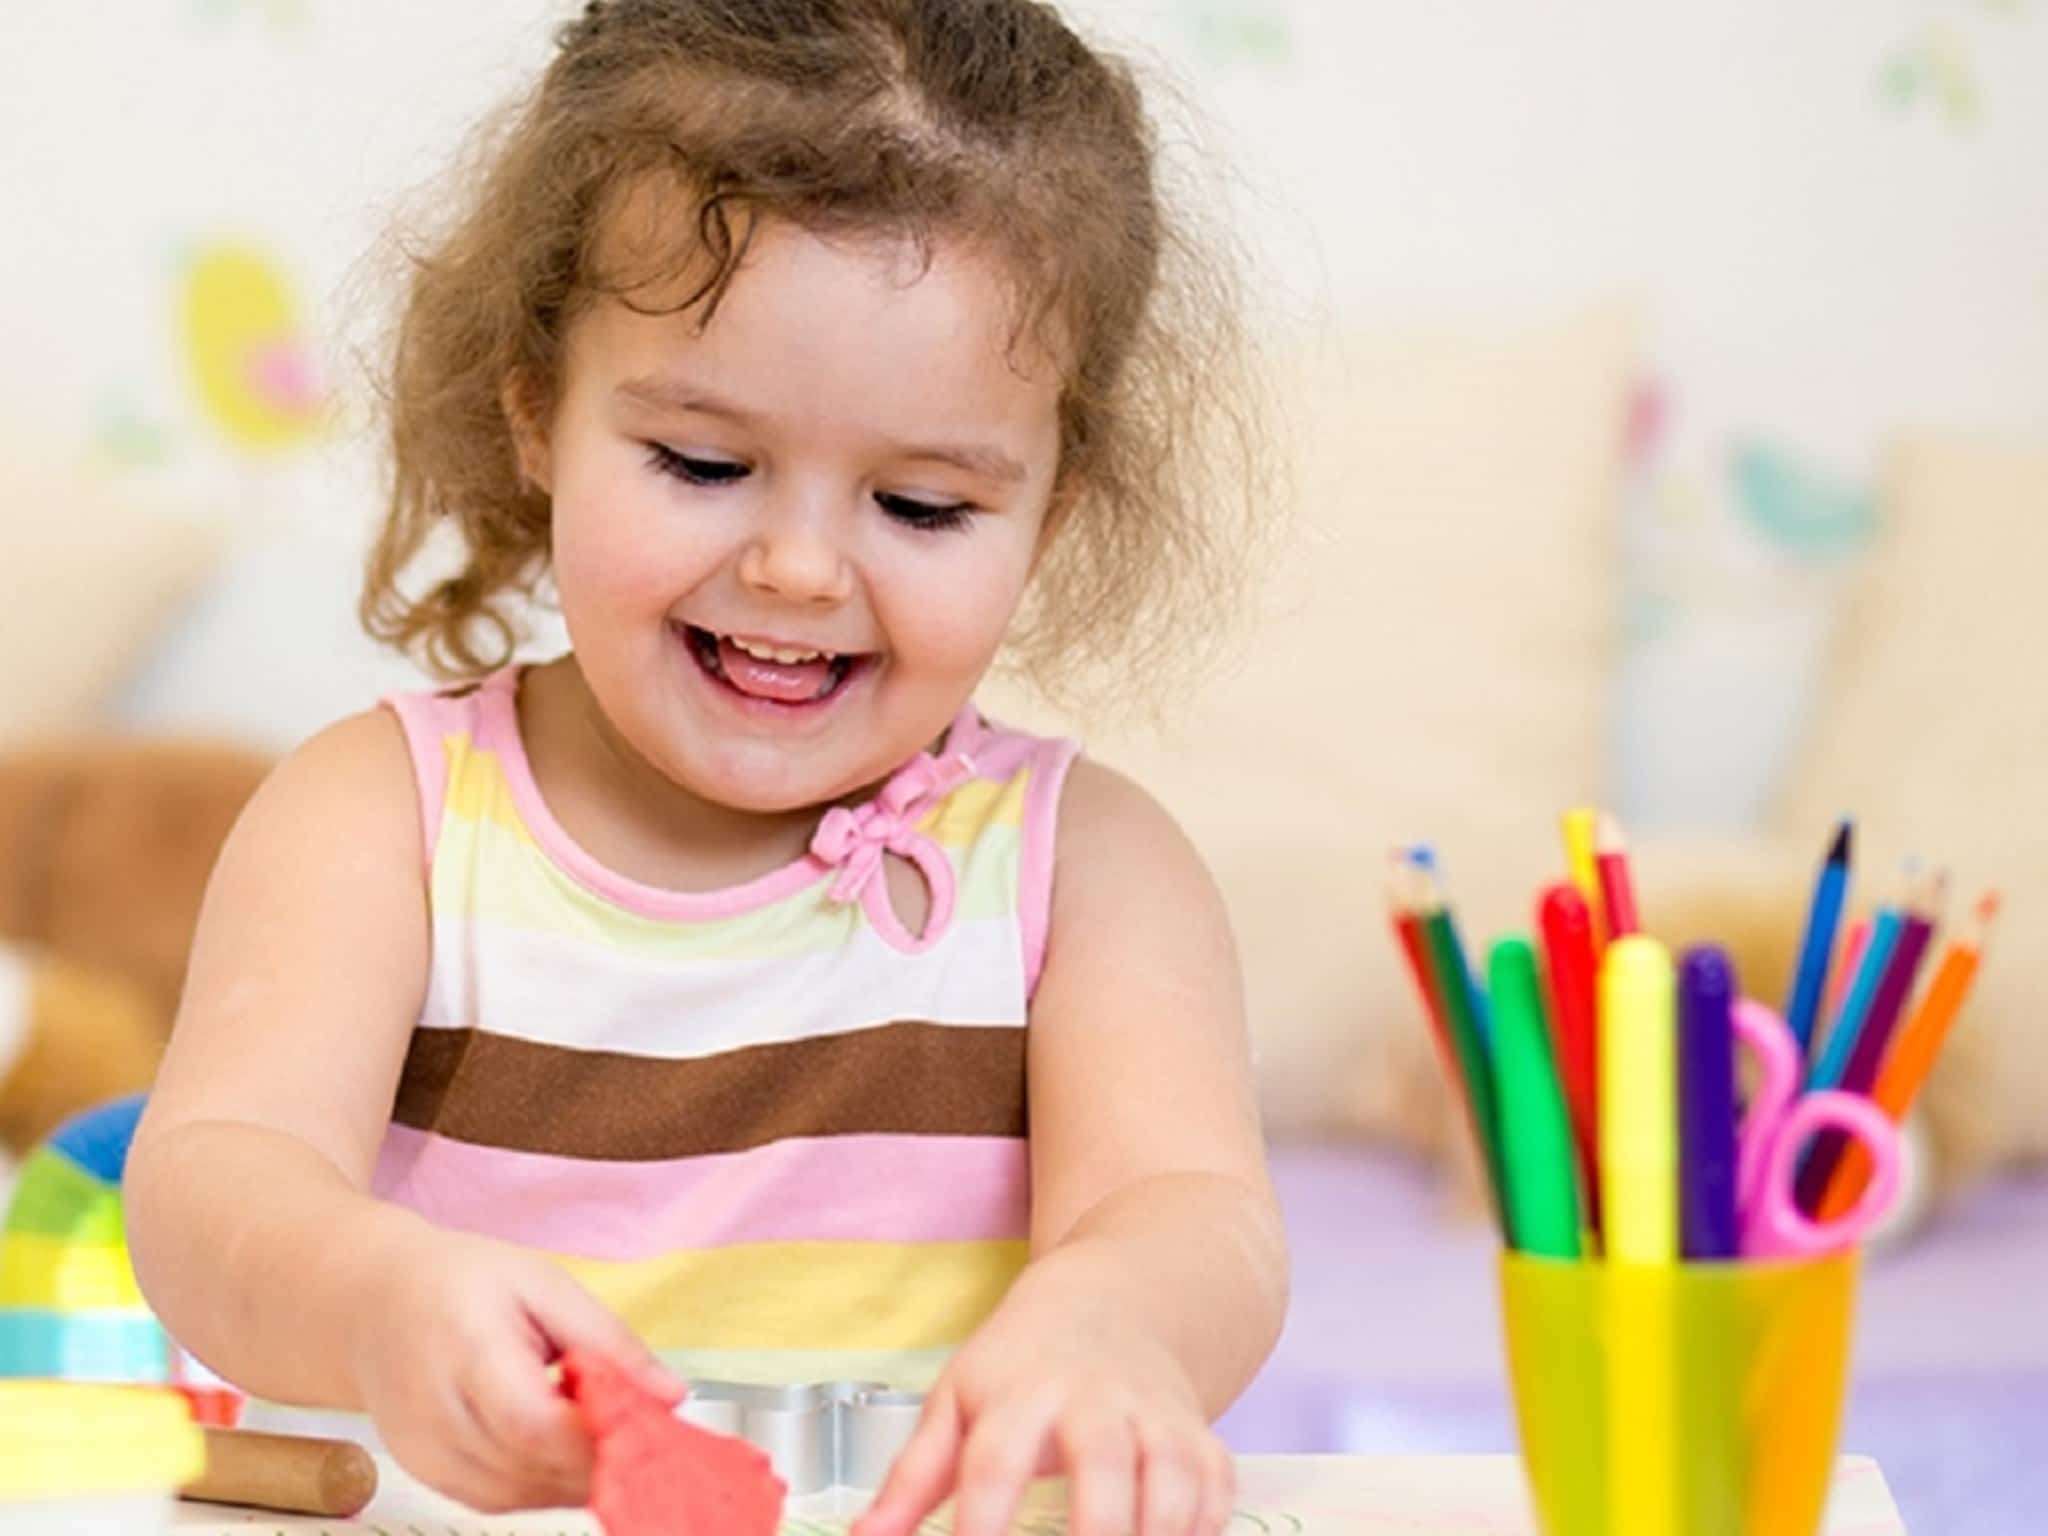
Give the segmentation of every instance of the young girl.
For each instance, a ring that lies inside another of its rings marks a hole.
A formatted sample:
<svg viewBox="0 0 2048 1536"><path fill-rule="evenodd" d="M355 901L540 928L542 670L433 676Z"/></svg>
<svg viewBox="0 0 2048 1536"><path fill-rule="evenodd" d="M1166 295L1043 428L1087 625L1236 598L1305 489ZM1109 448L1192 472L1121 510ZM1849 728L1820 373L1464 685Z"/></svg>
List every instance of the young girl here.
<svg viewBox="0 0 2048 1536"><path fill-rule="evenodd" d="M590 1456L549 1370L565 1348L600 1350L671 1395L678 1376L776 1381L875 1379L931 1388L922 1423L859 1530L901 1536L951 1492L961 1536L1002 1531L1030 1476L1065 1471L1079 1536L1220 1531L1232 1497L1229 1459L1208 1428L1274 1341L1287 1289L1281 1231L1262 1159L1231 940L1212 884L1174 824L1142 791L1068 747L987 722L969 701L1007 636L1038 662L1089 658L1145 683L1162 647L1190 556L1237 552L1210 536L1187 464L1246 442L1216 341L1231 334L1154 189L1152 137L1131 77L1030 0L609 0L586 7L445 239L416 263L391 380L396 490L364 593L367 622L467 680L341 721L284 761L236 828L210 887L178 1027L131 1155L126 1198L137 1274L167 1327L198 1357L260 1397L362 1411L417 1477L482 1510L581 1502ZM547 583L573 648L544 666L507 666L511 603ZM419 584L418 555L454 558L454 573Z"/></svg>

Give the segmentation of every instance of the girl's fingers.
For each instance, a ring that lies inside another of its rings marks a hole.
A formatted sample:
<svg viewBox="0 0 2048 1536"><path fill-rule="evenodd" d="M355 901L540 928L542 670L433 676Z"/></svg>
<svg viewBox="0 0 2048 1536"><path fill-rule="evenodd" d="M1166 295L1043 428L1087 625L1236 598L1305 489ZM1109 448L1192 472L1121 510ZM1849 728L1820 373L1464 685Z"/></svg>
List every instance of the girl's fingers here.
<svg viewBox="0 0 2048 1536"><path fill-rule="evenodd" d="M1005 1536L1024 1492L1036 1472L1051 1434L1059 1405L1059 1398L1050 1391L1007 1398L966 1426L966 1438L959 1457L954 1516L954 1536Z"/></svg>
<svg viewBox="0 0 2048 1536"><path fill-rule="evenodd" d="M853 1525L852 1536L907 1536L939 1505L952 1487L961 1443L961 1424L957 1398L942 1384L927 1402L912 1437L898 1456L868 1511Z"/></svg>
<svg viewBox="0 0 2048 1536"><path fill-rule="evenodd" d="M1139 1471L1137 1536L1199 1536L1204 1509L1208 1470L1199 1437L1183 1428L1154 1426L1137 1431Z"/></svg>
<svg viewBox="0 0 2048 1536"><path fill-rule="evenodd" d="M1126 1410L1105 1405L1070 1407L1052 1430L1060 1447L1069 1482L1069 1529L1072 1536L1124 1536L1132 1527L1137 1490L1139 1442ZM1142 1536L1155 1536L1148 1526Z"/></svg>
<svg viewBox="0 0 2048 1536"><path fill-rule="evenodd" d="M645 1389L665 1403L675 1404L685 1396L685 1384L662 1364L633 1330L571 1277L550 1267L536 1284L521 1291L529 1317L551 1349L551 1357L572 1350L588 1352L612 1361L633 1376Z"/></svg>
<svg viewBox="0 0 2048 1536"><path fill-rule="evenodd" d="M477 1356L463 1388L464 1402L483 1442L482 1455L509 1476L546 1491L546 1503L579 1504L586 1497L591 1463L591 1444L570 1402L560 1394L540 1361L513 1350L500 1349Z"/></svg>
<svg viewBox="0 0 2048 1536"><path fill-rule="evenodd" d="M1236 1501L1236 1464L1229 1450L1214 1433L1204 1435L1201 1449L1203 1498L1195 1527L1200 1536L1220 1536L1232 1517Z"/></svg>

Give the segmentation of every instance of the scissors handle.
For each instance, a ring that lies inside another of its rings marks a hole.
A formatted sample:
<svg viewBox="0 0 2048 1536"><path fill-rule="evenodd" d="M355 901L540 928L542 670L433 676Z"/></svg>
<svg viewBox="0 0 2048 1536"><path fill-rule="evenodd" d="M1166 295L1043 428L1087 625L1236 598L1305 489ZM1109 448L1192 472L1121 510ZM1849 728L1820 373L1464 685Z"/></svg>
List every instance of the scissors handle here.
<svg viewBox="0 0 2048 1536"><path fill-rule="evenodd" d="M1790 1028L1774 1010L1750 998L1741 998L1733 1005L1732 1021L1738 1045L1751 1053L1757 1067L1756 1080L1738 1131L1737 1210L1744 1217L1759 1204L1769 1156L1780 1127L1798 1092L1802 1062Z"/></svg>
<svg viewBox="0 0 2048 1536"><path fill-rule="evenodd" d="M1839 1251L1860 1241L1889 1211L1901 1177L1902 1150L1898 1130L1881 1110L1860 1095L1826 1089L1798 1097L1769 1135L1760 1179L1743 1214L1742 1250L1746 1257L1761 1258L1812 1256ZM1861 1197L1849 1211L1826 1221L1816 1221L1800 1209L1796 1189L1801 1154L1816 1135L1832 1128L1863 1145L1872 1171Z"/></svg>

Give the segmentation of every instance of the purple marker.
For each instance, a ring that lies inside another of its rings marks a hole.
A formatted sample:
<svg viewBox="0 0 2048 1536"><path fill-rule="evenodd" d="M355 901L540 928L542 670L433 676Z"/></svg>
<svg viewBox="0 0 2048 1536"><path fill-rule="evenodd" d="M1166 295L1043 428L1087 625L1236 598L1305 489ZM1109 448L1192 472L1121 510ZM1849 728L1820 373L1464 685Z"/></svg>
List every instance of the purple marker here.
<svg viewBox="0 0 2048 1536"><path fill-rule="evenodd" d="M1739 1247L1736 1201L1737 1135L1733 1010L1736 980L1726 950L1702 945L1684 953L1678 975L1679 1036L1678 1040L1681 1252L1686 1260L1734 1259Z"/></svg>

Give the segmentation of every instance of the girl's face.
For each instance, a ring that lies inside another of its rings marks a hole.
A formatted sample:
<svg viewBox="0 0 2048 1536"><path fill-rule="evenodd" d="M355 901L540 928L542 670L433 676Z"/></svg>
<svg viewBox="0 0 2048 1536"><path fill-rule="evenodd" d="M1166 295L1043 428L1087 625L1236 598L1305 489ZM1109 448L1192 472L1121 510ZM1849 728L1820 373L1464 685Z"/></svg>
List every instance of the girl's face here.
<svg viewBox="0 0 2048 1536"><path fill-rule="evenodd" d="M565 620L588 689L623 742L680 788L728 807L770 813L825 803L877 782L940 735L992 662L1046 534L1058 458L1058 369L1011 344L1009 292L999 268L964 246L939 245L927 269L907 247L878 240L829 242L778 221L765 221L707 327L692 313L651 315L606 298L572 323L556 410L544 436L522 435L528 470L552 492L552 563Z"/></svg>

